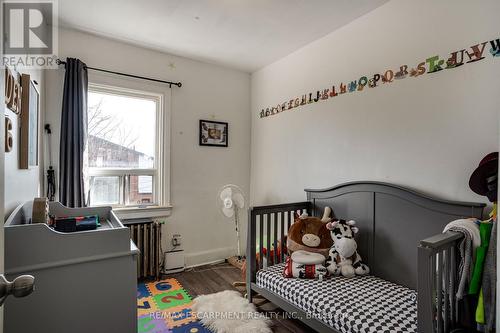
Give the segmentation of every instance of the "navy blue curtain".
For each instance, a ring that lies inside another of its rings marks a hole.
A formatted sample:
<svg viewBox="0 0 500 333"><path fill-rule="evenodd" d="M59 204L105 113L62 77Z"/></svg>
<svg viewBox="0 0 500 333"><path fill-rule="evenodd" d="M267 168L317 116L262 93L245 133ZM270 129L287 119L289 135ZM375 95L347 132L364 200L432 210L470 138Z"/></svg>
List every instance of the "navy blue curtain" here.
<svg viewBox="0 0 500 333"><path fill-rule="evenodd" d="M83 172L84 160L83 160L87 137L87 107L88 77L86 65L82 61L72 58L67 58L65 68L64 93L63 97L61 123L59 177L59 199L62 204L71 207L81 207L85 206L85 201Z"/></svg>

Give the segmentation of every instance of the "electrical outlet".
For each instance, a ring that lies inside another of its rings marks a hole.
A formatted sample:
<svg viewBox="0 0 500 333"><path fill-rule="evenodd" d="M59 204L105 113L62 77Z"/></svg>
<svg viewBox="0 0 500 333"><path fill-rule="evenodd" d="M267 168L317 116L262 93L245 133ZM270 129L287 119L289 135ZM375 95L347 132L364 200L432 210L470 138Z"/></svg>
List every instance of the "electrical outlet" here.
<svg viewBox="0 0 500 333"><path fill-rule="evenodd" d="M180 234L174 234L172 237L171 242L173 247L174 246L180 246L182 242L182 238Z"/></svg>

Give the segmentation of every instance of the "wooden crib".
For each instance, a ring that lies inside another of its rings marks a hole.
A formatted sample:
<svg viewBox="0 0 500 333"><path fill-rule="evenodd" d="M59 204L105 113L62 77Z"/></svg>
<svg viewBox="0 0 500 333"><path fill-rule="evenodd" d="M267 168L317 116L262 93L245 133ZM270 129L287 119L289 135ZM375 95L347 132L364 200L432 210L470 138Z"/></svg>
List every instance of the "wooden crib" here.
<svg viewBox="0 0 500 333"><path fill-rule="evenodd" d="M450 332L457 320L455 298L457 282L456 245L462 236L456 233L442 233L444 226L452 220L467 217L481 218L485 204L442 200L399 186L377 182L353 182L321 190L306 190L307 201L295 203L255 207L249 210L247 253L247 293L249 300L257 293L266 298L319 332L364 332L375 327L377 331L412 332L426 333L435 332ZM281 276L281 269L286 256L283 252L264 250L276 248L293 222L293 213L298 210L305 210L311 215L320 216L326 206L331 207L336 218L355 220L359 228L358 251L370 267L372 276L365 279L358 277L348 280L344 278L334 278L321 281L286 279ZM332 298L318 296L318 290L325 291ZM357 293L349 292L350 287L360 289ZM256 261L256 255L264 260Z"/></svg>

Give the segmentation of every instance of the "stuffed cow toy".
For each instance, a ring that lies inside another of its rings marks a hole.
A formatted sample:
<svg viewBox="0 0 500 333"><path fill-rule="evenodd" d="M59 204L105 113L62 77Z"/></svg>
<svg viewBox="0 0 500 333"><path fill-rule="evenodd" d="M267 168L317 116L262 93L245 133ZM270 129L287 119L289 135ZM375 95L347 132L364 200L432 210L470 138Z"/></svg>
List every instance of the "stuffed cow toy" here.
<svg viewBox="0 0 500 333"><path fill-rule="evenodd" d="M283 275L285 277L308 278L317 278L321 279L329 273L324 264L333 243L329 230L326 227L327 223L332 221L330 217L331 209L326 207L322 218L310 217L305 213L301 215L295 214L295 220L288 232L287 241L287 248L288 254Z"/></svg>
<svg viewBox="0 0 500 333"><path fill-rule="evenodd" d="M333 245L330 250L325 264L329 273L336 276L341 275L345 277L353 277L356 275L367 275L370 271L367 265L363 263L361 257L357 251L357 244L353 236L360 230L355 225L355 221L335 220L337 221L331 221L326 224L326 227L330 232L331 237L333 241Z"/></svg>

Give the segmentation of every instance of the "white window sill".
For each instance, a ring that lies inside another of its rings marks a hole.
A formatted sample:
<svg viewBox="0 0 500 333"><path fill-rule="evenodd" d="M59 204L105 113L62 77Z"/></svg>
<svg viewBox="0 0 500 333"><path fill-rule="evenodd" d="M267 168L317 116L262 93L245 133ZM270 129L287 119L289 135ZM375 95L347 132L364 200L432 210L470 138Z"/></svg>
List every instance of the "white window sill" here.
<svg viewBox="0 0 500 333"><path fill-rule="evenodd" d="M172 208L171 204L166 206L160 206L138 207L131 207L117 208L113 209L118 218L123 219L131 219L148 218L152 218L167 217L171 215Z"/></svg>

